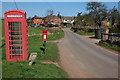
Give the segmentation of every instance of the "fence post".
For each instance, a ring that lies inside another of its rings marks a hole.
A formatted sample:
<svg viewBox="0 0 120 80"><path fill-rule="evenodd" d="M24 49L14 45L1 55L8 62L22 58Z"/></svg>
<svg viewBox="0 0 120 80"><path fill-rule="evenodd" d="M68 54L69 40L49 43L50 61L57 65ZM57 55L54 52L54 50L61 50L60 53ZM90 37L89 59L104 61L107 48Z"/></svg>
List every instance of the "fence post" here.
<svg viewBox="0 0 120 80"><path fill-rule="evenodd" d="M106 41L105 34L106 33L102 33L101 38L102 36L102 41Z"/></svg>
<svg viewBox="0 0 120 80"><path fill-rule="evenodd" d="M113 33L111 33L111 45L113 42Z"/></svg>

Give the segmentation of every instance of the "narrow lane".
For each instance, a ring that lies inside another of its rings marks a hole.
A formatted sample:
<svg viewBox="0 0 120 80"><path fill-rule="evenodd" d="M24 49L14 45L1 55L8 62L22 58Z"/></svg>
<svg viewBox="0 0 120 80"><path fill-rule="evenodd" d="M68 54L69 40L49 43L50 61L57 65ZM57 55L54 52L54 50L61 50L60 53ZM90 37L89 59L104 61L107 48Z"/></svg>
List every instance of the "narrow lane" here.
<svg viewBox="0 0 120 80"><path fill-rule="evenodd" d="M61 65L70 76L70 77L74 78L78 77L76 78L117 78L118 76L118 55L115 54L111 52L108 52L107 50L97 47L81 36L77 35L69 30L70 29L64 29L65 33L65 38L60 41L58 45L60 50L60 53Z"/></svg>

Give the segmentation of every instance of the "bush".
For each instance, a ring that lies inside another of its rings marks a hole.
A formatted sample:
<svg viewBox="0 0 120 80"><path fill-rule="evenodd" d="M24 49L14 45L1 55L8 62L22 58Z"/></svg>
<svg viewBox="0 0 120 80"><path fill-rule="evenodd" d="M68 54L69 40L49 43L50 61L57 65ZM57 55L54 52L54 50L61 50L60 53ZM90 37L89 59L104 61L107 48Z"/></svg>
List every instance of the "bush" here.
<svg viewBox="0 0 120 80"><path fill-rule="evenodd" d="M120 33L120 29L116 27L112 27L111 29L110 27L110 33Z"/></svg>
<svg viewBox="0 0 120 80"><path fill-rule="evenodd" d="M51 27L53 28L49 28L49 32L55 34L53 33L58 33L61 29L58 27Z"/></svg>

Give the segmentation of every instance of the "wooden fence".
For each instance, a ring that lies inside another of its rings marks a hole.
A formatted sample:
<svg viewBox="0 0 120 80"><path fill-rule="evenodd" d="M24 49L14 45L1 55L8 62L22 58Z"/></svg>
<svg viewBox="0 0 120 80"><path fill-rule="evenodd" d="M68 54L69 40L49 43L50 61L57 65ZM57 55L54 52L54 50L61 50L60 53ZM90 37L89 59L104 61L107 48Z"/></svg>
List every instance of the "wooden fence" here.
<svg viewBox="0 0 120 80"><path fill-rule="evenodd" d="M111 44L120 46L120 33L102 33L101 37L102 35L101 40L103 41Z"/></svg>

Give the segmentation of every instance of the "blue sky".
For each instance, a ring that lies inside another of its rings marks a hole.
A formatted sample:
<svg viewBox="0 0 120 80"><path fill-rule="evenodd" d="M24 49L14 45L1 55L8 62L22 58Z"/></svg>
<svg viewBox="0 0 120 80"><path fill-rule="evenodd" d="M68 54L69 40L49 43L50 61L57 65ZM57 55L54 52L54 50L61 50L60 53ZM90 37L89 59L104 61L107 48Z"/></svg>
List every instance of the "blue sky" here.
<svg viewBox="0 0 120 80"><path fill-rule="evenodd" d="M78 12L88 13L87 12L86 7L86 3L88 2L16 2L18 7L18 9L22 10L27 12L27 17L34 17L32 16L37 15L43 17L47 15L47 10L51 9L54 10L54 14L58 14L56 13L60 12L62 16L76 16ZM15 4L12 2L3 2L2 5L2 16L4 12L10 10L16 9ZM118 7L118 2L103 2L103 4L105 4L107 8L108 9L112 9L114 5L115 6L116 6L117 9Z"/></svg>

